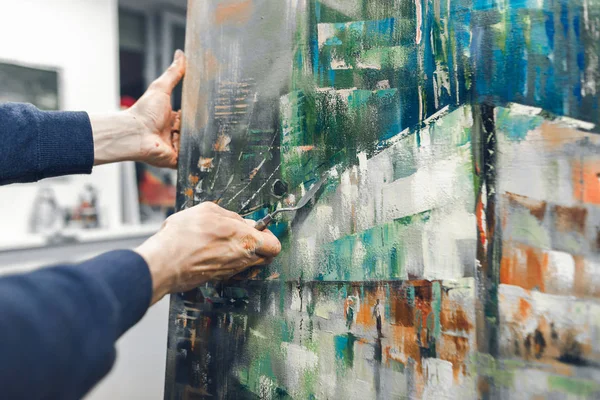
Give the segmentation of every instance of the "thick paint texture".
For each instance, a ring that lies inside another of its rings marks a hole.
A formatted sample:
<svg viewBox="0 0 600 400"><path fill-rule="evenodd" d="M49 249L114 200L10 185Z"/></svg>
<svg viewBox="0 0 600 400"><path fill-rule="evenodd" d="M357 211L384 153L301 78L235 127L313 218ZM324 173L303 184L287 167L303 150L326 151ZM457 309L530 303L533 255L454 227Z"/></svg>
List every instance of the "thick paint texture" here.
<svg viewBox="0 0 600 400"><path fill-rule="evenodd" d="M270 228L282 240L283 252L272 264L171 297L166 399L399 399L599 398L600 394L600 166L599 108L600 2L596 0L448 0L190 0L187 42L188 72L185 78L177 206L182 209L210 200L253 219L294 203L321 177L325 182L309 205L297 213L281 216Z"/></svg>

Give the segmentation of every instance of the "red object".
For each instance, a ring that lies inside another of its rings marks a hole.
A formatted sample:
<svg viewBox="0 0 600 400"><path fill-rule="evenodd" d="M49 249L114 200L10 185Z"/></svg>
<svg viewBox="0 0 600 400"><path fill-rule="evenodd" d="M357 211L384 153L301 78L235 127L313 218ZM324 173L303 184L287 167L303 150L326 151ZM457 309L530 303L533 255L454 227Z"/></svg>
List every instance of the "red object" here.
<svg viewBox="0 0 600 400"><path fill-rule="evenodd" d="M120 103L121 109L127 109L134 105L137 100L134 98L130 96L122 96L120 100Z"/></svg>
<svg viewBox="0 0 600 400"><path fill-rule="evenodd" d="M175 205L176 195L176 188L172 185L167 185L159 178L151 173L150 171L146 170L141 177L139 184L139 191L140 203L152 206L172 207Z"/></svg>

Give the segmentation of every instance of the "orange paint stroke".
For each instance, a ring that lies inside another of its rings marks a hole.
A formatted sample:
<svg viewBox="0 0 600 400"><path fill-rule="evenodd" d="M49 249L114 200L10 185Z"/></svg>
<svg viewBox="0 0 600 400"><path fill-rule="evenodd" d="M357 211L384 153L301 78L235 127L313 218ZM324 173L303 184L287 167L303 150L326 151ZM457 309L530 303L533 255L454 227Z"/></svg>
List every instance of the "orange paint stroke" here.
<svg viewBox="0 0 600 400"><path fill-rule="evenodd" d="M481 199L481 194L480 197L477 202L476 209L477 226L478 226L479 233L481 244L485 246L486 244L487 238L485 228L485 216L483 207L483 203Z"/></svg>
<svg viewBox="0 0 600 400"><path fill-rule="evenodd" d="M220 64L218 60L213 53L209 50L205 51L203 60L204 62L204 67L202 71L205 80L211 80L217 77L220 69Z"/></svg>
<svg viewBox="0 0 600 400"><path fill-rule="evenodd" d="M201 171L207 171L213 168L214 167L213 162L213 158L210 158L200 157L198 163L198 167L199 167Z"/></svg>
<svg viewBox="0 0 600 400"><path fill-rule="evenodd" d="M188 177L188 180L191 185L197 185L197 184L199 181L199 177L195 175L190 174Z"/></svg>
<svg viewBox="0 0 600 400"><path fill-rule="evenodd" d="M588 137L592 136L592 134L581 131L553 122L545 121L538 128L543 139L542 144L546 149L552 151L561 149L570 142L573 143Z"/></svg>
<svg viewBox="0 0 600 400"><path fill-rule="evenodd" d="M594 275L598 273L594 269L594 264L589 264L583 256L574 255L573 257L575 265L574 278L573 294L579 297L591 297L600 298L600 285ZM585 267L587 263L588 267Z"/></svg>
<svg viewBox="0 0 600 400"><path fill-rule="evenodd" d="M514 318L518 321L523 322L528 319L530 315L532 310L532 306L531 305L528 301L523 298L520 298L519 301L518 315Z"/></svg>
<svg viewBox="0 0 600 400"><path fill-rule="evenodd" d="M268 278L265 279L269 281L279 279L280 275L280 273L276 272L272 273Z"/></svg>
<svg viewBox="0 0 600 400"><path fill-rule="evenodd" d="M365 297L361 299L360 307L357 314L356 319L356 323L370 329L376 329L376 320L373 314L373 310L376 304L376 300L380 299L382 309L385 305L385 294L381 288L377 288L376 290L371 290L365 291Z"/></svg>
<svg viewBox="0 0 600 400"><path fill-rule="evenodd" d="M443 334L443 338L440 350L439 357L444 360L451 362L453 371L453 375L455 382L459 382L459 375L462 371L462 375L466 375L466 366L465 361L470 347L468 339L464 337Z"/></svg>
<svg viewBox="0 0 600 400"><path fill-rule="evenodd" d="M445 301L442 307L440 318L440 322L444 330L456 332L470 332L473 328L473 324L463 309L460 308L460 305L452 301Z"/></svg>
<svg viewBox="0 0 600 400"><path fill-rule="evenodd" d="M518 286L528 290L535 289L545 292L545 276L548 270L548 254L538 249L525 245L508 242L504 244L503 253L500 270L500 282L504 284L509 284Z"/></svg>
<svg viewBox="0 0 600 400"><path fill-rule="evenodd" d="M578 161L572 163L572 173L573 197L585 203L600 204L600 160L591 160L589 161L585 161L583 164Z"/></svg>
<svg viewBox="0 0 600 400"><path fill-rule="evenodd" d="M315 149L315 146L313 145L305 145L303 146L296 146L295 148L302 152L304 152L311 151Z"/></svg>
<svg viewBox="0 0 600 400"><path fill-rule="evenodd" d="M227 152L231 151L229 146L232 140L230 136L223 134L219 134L214 144L213 145L213 150L216 152Z"/></svg>
<svg viewBox="0 0 600 400"><path fill-rule="evenodd" d="M252 0L245 0L243 1L230 2L223 4L218 4L215 11L214 21L218 24L242 24L248 22L251 16L252 8Z"/></svg>
<svg viewBox="0 0 600 400"><path fill-rule="evenodd" d="M420 44L422 36L421 28L422 22L422 9L421 0L415 0L416 12L416 17L417 21L416 28L416 39L415 37L416 44Z"/></svg>

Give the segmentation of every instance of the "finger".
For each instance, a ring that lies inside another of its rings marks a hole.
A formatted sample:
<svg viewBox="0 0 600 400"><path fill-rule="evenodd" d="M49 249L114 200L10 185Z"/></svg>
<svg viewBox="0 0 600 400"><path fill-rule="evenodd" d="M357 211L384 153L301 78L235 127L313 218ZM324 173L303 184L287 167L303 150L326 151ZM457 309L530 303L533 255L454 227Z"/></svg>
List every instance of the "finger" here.
<svg viewBox="0 0 600 400"><path fill-rule="evenodd" d="M257 256L256 260L251 263L250 266L250 267L257 266L266 265L270 264L273 260L273 258L271 257L265 257Z"/></svg>
<svg viewBox="0 0 600 400"><path fill-rule="evenodd" d="M181 111L172 111L170 120L171 122L171 133L176 132L180 132L181 124Z"/></svg>
<svg viewBox="0 0 600 400"><path fill-rule="evenodd" d="M273 258L277 256L281 251L281 244L277 237L273 233L267 229L263 231L259 231L254 229L255 234L259 237L255 251L258 256L269 258Z"/></svg>
<svg viewBox="0 0 600 400"><path fill-rule="evenodd" d="M180 132L181 128L181 116L182 114L180 109L179 111L175 112L173 112L173 118L172 116L173 124L172 131L176 132Z"/></svg>
<svg viewBox="0 0 600 400"><path fill-rule="evenodd" d="M181 114L179 110L179 112L172 112L171 116L172 126L170 132L168 133L169 137L167 141L171 146L172 151L170 155L169 163L168 167L173 168L177 168L178 156L179 156L180 134L180 128L181 122L180 118Z"/></svg>
<svg viewBox="0 0 600 400"><path fill-rule="evenodd" d="M272 258L262 258L256 261L255 265L250 266L239 270L232 275L229 279L241 280L245 280L252 279L256 278L261 271L263 266L269 265L273 260Z"/></svg>
<svg viewBox="0 0 600 400"><path fill-rule="evenodd" d="M162 75L152 83L151 87L158 90L162 91L170 96L174 89L184 76L186 68L186 59L184 54L181 50L177 50L175 53L174 61Z"/></svg>
<svg viewBox="0 0 600 400"><path fill-rule="evenodd" d="M233 219L241 222L246 221L240 215L232 211L226 209L222 207L215 204L216 208L213 210L217 213L225 217Z"/></svg>
<svg viewBox="0 0 600 400"><path fill-rule="evenodd" d="M256 230L258 230L257 227L257 225L258 221L250 219L244 218L244 222L245 222L251 227ZM262 229L265 230L266 228Z"/></svg>
<svg viewBox="0 0 600 400"><path fill-rule="evenodd" d="M173 169L177 169L178 165L178 153L174 151L172 151L169 159L166 163L165 168Z"/></svg>
<svg viewBox="0 0 600 400"><path fill-rule="evenodd" d="M262 231L255 229L256 222L249 219L244 219L246 226L240 229L241 242L245 250L262 257L272 258L278 255L281 250L281 244L275 235L267 229Z"/></svg>
<svg viewBox="0 0 600 400"><path fill-rule="evenodd" d="M223 265L219 267L211 266L204 266L194 267L194 274L198 274L204 276L211 276L214 274L218 274L222 272L233 273L236 271L242 270L248 266L233 265L229 266L227 265Z"/></svg>
<svg viewBox="0 0 600 400"><path fill-rule="evenodd" d="M173 131L171 135L171 141L174 151L179 152L180 144L180 139L181 135L180 132L176 131Z"/></svg>
<svg viewBox="0 0 600 400"><path fill-rule="evenodd" d="M243 261L244 262L237 261L232 265L223 265L218 271L226 271L232 274L241 272L249 268L256 266L266 265L270 263L273 259L269 257L264 257L259 255L253 254L248 254Z"/></svg>
<svg viewBox="0 0 600 400"><path fill-rule="evenodd" d="M244 222L244 219L238 214L232 211L225 209L221 207L215 203L210 201L206 201L194 207L201 207L205 208L211 212L226 218L232 219L238 222Z"/></svg>
<svg viewBox="0 0 600 400"><path fill-rule="evenodd" d="M243 272L253 267L267 265L274 259L255 255L249 255L247 259L246 258L241 265L238 259L234 265L223 265L218 268L212 267L200 267L194 271L203 277L213 279L217 277L230 277Z"/></svg>

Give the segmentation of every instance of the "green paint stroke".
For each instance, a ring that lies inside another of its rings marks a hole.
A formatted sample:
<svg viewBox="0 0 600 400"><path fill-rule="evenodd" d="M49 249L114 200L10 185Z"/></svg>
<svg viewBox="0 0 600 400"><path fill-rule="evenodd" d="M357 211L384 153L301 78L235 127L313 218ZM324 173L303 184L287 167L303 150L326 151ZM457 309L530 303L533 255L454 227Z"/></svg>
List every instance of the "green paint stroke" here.
<svg viewBox="0 0 600 400"><path fill-rule="evenodd" d="M274 382L277 382L272 366L270 353L266 353L258 356L259 357L253 359L247 369L241 369L236 372L241 384L249 388L253 393L261 393L261 377L266 376Z"/></svg>
<svg viewBox="0 0 600 400"><path fill-rule="evenodd" d="M519 379L519 372L526 369L530 366L526 362L519 360L498 360L488 354L482 353L475 353L471 358L469 364L470 370L476 372L478 376L491 378L495 386L510 388L514 387L515 379ZM591 380L574 378L563 376L549 375L547 379L549 392L560 392L565 394L588 398L600 392L600 384Z"/></svg>
<svg viewBox="0 0 600 400"><path fill-rule="evenodd" d="M544 248L551 248L551 241L550 234L540 221L527 210L516 209L510 213L508 228L505 233L505 238L525 243L534 246Z"/></svg>
<svg viewBox="0 0 600 400"><path fill-rule="evenodd" d="M378 69L383 68L399 69L407 66L411 60L411 56L414 51L411 47L405 46L394 46L392 47L380 48L368 50L359 55L358 58L359 62L366 66L371 66Z"/></svg>
<svg viewBox="0 0 600 400"><path fill-rule="evenodd" d="M406 279L405 263L410 258L407 251L405 238L417 231L423 231L425 222L429 221L431 210L418 214L397 219L389 223L383 224L357 234L346 236L324 246L320 263L324 267L317 279L329 281L350 281L392 279Z"/></svg>
<svg viewBox="0 0 600 400"><path fill-rule="evenodd" d="M311 397L318 389L320 376L318 368L313 369L307 369L303 370L300 380L299 384L300 392L295 398L303 398L307 399Z"/></svg>
<svg viewBox="0 0 600 400"><path fill-rule="evenodd" d="M342 61L348 66L354 69L360 68L362 55L367 51L373 49L394 47L400 45L400 38L395 32L394 27L398 22L394 19L376 21L361 21L345 23L321 24L320 27L330 33L329 37L322 35L326 38L324 44L320 50L319 59L320 64L330 67L332 60Z"/></svg>
<svg viewBox="0 0 600 400"><path fill-rule="evenodd" d="M476 353L471 357L470 366L470 370L475 371L480 376L491 378L493 379L495 385L506 387L512 387L514 383L516 365L512 368L503 368L506 366L500 364L493 356L483 353Z"/></svg>
<svg viewBox="0 0 600 400"><path fill-rule="evenodd" d="M435 339L440 339L441 335L441 327L440 318L442 297L441 292L441 286L439 281L434 281L432 287L432 300L431 305L434 318L434 324L433 329Z"/></svg>
<svg viewBox="0 0 600 400"><path fill-rule="evenodd" d="M396 89L335 91L331 90L316 92L309 90L291 92L280 99L281 148L282 170L283 177L290 187L295 187L312 178L316 171L323 171L336 165L341 166L357 165L357 153L364 151L369 155L374 155L379 140L398 133L399 95Z"/></svg>
<svg viewBox="0 0 600 400"><path fill-rule="evenodd" d="M288 341L293 341L293 332L291 335L288 329L294 325L282 318L270 317L272 318L263 318L256 332L248 334L246 344L248 351L247 357L250 362L242 366L237 366L235 373L240 380L240 384L246 387L254 393L259 393L266 388L260 384L265 379L262 377L267 377L272 383L271 389L273 394L287 393L278 380L276 372L281 360L286 357L281 348L281 342Z"/></svg>
<svg viewBox="0 0 600 400"><path fill-rule="evenodd" d="M548 386L551 391L556 391L577 396L589 397L593 394L598 394L600 391L600 384L591 380L578 379L562 376L548 376Z"/></svg>
<svg viewBox="0 0 600 400"><path fill-rule="evenodd" d="M391 370L394 371L402 373L404 373L405 368L405 364L400 361L393 359L388 359L387 362L388 363Z"/></svg>
<svg viewBox="0 0 600 400"><path fill-rule="evenodd" d="M357 339L353 334L349 333L342 335L338 335L334 337L334 343L336 360L338 360L343 369L349 369L353 367L354 361L354 345Z"/></svg>

